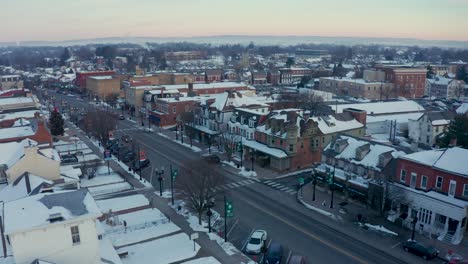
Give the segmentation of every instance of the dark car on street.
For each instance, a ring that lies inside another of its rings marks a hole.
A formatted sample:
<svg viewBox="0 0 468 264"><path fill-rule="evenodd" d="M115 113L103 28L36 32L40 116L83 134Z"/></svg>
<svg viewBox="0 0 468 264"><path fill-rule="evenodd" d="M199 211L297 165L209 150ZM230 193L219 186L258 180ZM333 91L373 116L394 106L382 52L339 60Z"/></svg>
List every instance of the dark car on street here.
<svg viewBox="0 0 468 264"><path fill-rule="evenodd" d="M150 165L150 161L147 159L144 160L139 162L134 162L136 163L132 165L132 169L134 170L138 170L143 169L149 166Z"/></svg>
<svg viewBox="0 0 468 264"><path fill-rule="evenodd" d="M204 157L204 159L210 163L220 163L220 159L217 155L213 154L211 154Z"/></svg>
<svg viewBox="0 0 468 264"><path fill-rule="evenodd" d="M135 153L131 151L129 151L122 156L122 161L124 162L128 162L133 161L136 157Z"/></svg>
<svg viewBox="0 0 468 264"><path fill-rule="evenodd" d="M61 161L61 165L77 163L78 161L78 157L77 159L76 155L71 154L69 155L64 155L60 156Z"/></svg>
<svg viewBox="0 0 468 264"><path fill-rule="evenodd" d="M283 249L281 245L281 244L274 242L269 246L265 260L265 263L268 264L280 264L282 260L283 256Z"/></svg>
<svg viewBox="0 0 468 264"><path fill-rule="evenodd" d="M403 242L402 246L404 251L409 252L421 257L426 260L436 258L438 255L439 251L434 248L430 246L427 246L419 242L417 242L413 240L410 240Z"/></svg>
<svg viewBox="0 0 468 264"><path fill-rule="evenodd" d="M125 120L125 119L124 115L119 115L119 120Z"/></svg>

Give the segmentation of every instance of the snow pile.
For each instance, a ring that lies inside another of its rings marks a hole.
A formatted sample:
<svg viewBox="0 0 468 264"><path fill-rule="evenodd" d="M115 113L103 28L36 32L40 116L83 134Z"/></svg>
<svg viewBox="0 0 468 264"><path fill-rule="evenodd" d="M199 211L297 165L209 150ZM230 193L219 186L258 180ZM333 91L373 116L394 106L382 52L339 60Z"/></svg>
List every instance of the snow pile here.
<svg viewBox="0 0 468 264"><path fill-rule="evenodd" d="M384 226L380 225L372 225L368 223L366 223L363 225L371 230L373 230L379 232L383 232L383 233L395 236L398 236L398 234L390 230L385 228Z"/></svg>
<svg viewBox="0 0 468 264"><path fill-rule="evenodd" d="M181 263L184 264L220 264L222 263L218 261L213 257L202 257L204 258L200 258L185 262Z"/></svg>
<svg viewBox="0 0 468 264"><path fill-rule="evenodd" d="M254 171L248 170L246 170L244 166L243 168L242 166L241 171L239 171L239 175L245 177L250 178L258 176L256 175L258 174Z"/></svg>

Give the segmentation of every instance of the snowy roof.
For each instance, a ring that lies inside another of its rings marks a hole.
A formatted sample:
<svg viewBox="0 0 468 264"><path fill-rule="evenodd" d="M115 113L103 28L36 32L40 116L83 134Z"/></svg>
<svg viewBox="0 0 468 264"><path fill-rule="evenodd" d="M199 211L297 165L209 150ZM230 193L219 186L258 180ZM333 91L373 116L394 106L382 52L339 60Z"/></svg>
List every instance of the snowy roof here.
<svg viewBox="0 0 468 264"><path fill-rule="evenodd" d="M405 152L399 151L394 148L388 146L362 140L359 140L355 138L346 136L341 136L338 138L346 140L348 144L342 152L334 157L348 160L353 163L362 165L366 167L370 167L377 170L381 170L378 168L379 162L379 155L386 153L390 153L395 158L406 154ZM369 151L362 160L356 159L356 149L363 146L369 144ZM326 150L331 149L333 143L329 143L325 149Z"/></svg>
<svg viewBox="0 0 468 264"><path fill-rule="evenodd" d="M30 194L27 192L26 181L26 174L19 177L12 183L8 185L0 191L0 202L7 202L19 199L27 196ZM35 189L45 183L52 186L53 182L46 180L41 177L32 174L28 174L31 191L31 194L35 194L39 191Z"/></svg>
<svg viewBox="0 0 468 264"><path fill-rule="evenodd" d="M352 108L366 111L368 115L377 114L393 113L414 112L424 111L425 109L420 105L414 101L407 100L405 101L378 102L369 103L349 104L341 104L336 106L337 112L342 113L344 108ZM331 108L335 111L335 106Z"/></svg>
<svg viewBox="0 0 468 264"><path fill-rule="evenodd" d="M88 78L94 79L97 80L109 80L113 78L112 76L89 76Z"/></svg>
<svg viewBox="0 0 468 264"><path fill-rule="evenodd" d="M405 113L403 114L397 114L385 115L371 116L367 116L367 124L372 123L386 121L390 120L394 120L398 123L408 123L409 120L417 120L425 113Z"/></svg>
<svg viewBox="0 0 468 264"><path fill-rule="evenodd" d="M16 120L12 126L14 127L27 126L31 124L32 123L28 120L23 118L18 118L20 119Z"/></svg>
<svg viewBox="0 0 468 264"><path fill-rule="evenodd" d="M429 166L441 170L452 173L458 174L463 176L468 177L468 166L465 165L468 164L468 150L458 147L454 147L452 148L435 150L431 150L418 152L403 156L402 158L408 160Z"/></svg>
<svg viewBox="0 0 468 264"><path fill-rule="evenodd" d="M258 101L251 97L233 92L230 97L229 92L224 92L224 93L216 95L215 100L210 106L211 107L215 108L220 111L224 110L225 107L240 107L255 106L253 105L260 106L267 106L266 104Z"/></svg>
<svg viewBox="0 0 468 264"><path fill-rule="evenodd" d="M432 84L443 85L447 85L452 81L454 80L450 78L440 77L442 76L438 76L433 79L427 79L428 82Z"/></svg>
<svg viewBox="0 0 468 264"><path fill-rule="evenodd" d="M19 104L23 104L34 103L34 101L32 97L12 97L10 98L0 98L0 106L4 105Z"/></svg>
<svg viewBox="0 0 468 264"><path fill-rule="evenodd" d="M464 114L468 113L468 103L463 103L461 106L456 109L456 113L459 114Z"/></svg>
<svg viewBox="0 0 468 264"><path fill-rule="evenodd" d="M75 191L52 193L43 193L8 202L4 204L4 216L5 234L9 234L31 230L31 229L42 228L52 224L49 220L52 215L59 215L64 218L60 223L64 221L79 220L90 218L97 218L102 214L91 195L89 194L87 189L83 188Z"/></svg>
<svg viewBox="0 0 468 264"><path fill-rule="evenodd" d="M248 86L244 83L230 82L215 82L213 83L195 83L193 84L193 88L194 90L201 89L208 89L225 88L229 88L244 87ZM177 85L161 85L167 89L188 89L188 84L181 84Z"/></svg>
<svg viewBox="0 0 468 264"><path fill-rule="evenodd" d="M251 140L245 140L247 141L243 141L243 145L261 152L278 158L284 158L288 156L282 149L272 148L267 146L267 145Z"/></svg>
<svg viewBox="0 0 468 264"><path fill-rule="evenodd" d="M50 148L47 148L43 149L39 149L39 153L40 153L44 156L51 159L57 161L61 161L60 156L57 151L56 149Z"/></svg>
<svg viewBox="0 0 468 264"><path fill-rule="evenodd" d="M321 117L316 117L310 118L314 121L318 123L318 127L323 134L329 134L347 131L364 127L364 125L355 119L344 121L336 119L334 116L330 115L329 116Z"/></svg>
<svg viewBox="0 0 468 264"><path fill-rule="evenodd" d="M21 126L19 127L13 127L0 129L0 139L5 139L21 137L26 137L31 136L35 134L35 132L31 126Z"/></svg>
<svg viewBox="0 0 468 264"><path fill-rule="evenodd" d="M34 141L29 139L25 139L20 142L14 142L4 143L0 144L0 165L5 164L10 168L12 166L24 155L24 148L30 145L37 145L37 142Z"/></svg>

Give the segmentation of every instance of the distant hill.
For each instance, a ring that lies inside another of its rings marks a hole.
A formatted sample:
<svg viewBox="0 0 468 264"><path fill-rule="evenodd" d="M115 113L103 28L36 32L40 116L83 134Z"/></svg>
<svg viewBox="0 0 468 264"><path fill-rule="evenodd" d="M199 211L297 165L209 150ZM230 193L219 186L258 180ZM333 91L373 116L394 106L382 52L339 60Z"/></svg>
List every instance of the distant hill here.
<svg viewBox="0 0 468 264"><path fill-rule="evenodd" d="M130 43L138 44L143 46L148 42L158 43L173 42L209 43L213 45L230 44L246 44L253 42L257 45L285 45L306 44L310 43L321 44L352 45L357 45L361 44L366 45L376 44L380 45L403 46L410 46L431 47L433 46L445 48L455 48L468 49L468 41L432 40L426 40L403 38L377 38L355 37L332 37L310 36L259 36L237 35L223 35L221 36L185 37L115 37L88 39L84 39L57 41L27 41L18 43L10 42L0 42L0 46L67 46L93 44L107 44Z"/></svg>

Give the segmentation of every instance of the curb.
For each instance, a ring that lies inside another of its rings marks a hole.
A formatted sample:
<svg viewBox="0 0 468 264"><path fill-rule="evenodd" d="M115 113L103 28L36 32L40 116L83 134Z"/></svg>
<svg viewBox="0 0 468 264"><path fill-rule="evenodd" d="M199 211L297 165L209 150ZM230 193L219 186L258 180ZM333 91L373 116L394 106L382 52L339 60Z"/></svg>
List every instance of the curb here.
<svg viewBox="0 0 468 264"><path fill-rule="evenodd" d="M297 194L296 195L296 200L306 208L312 211L314 211L323 215L331 218L337 221L338 220L336 215L332 213L326 211L311 205L303 201L302 196L301 196L299 191L304 187L302 185L298 190Z"/></svg>

